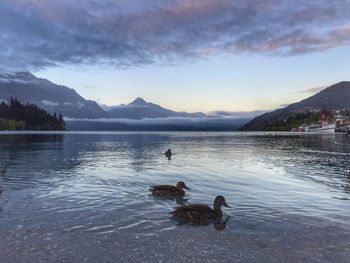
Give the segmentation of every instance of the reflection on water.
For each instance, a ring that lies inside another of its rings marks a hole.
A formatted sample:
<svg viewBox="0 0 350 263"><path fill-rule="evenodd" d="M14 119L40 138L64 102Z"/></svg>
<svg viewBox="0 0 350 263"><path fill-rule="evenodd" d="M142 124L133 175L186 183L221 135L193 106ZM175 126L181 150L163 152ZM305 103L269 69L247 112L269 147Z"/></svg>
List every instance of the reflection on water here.
<svg viewBox="0 0 350 263"><path fill-rule="evenodd" d="M215 230L220 231L221 231L225 230L227 222L232 218L229 216L225 217L227 218L219 218L215 220L211 220L193 221L182 221L177 220L177 226L182 226L186 227L187 226L196 227L200 227L210 225L212 225Z"/></svg>
<svg viewBox="0 0 350 263"><path fill-rule="evenodd" d="M0 244L0 262L32 262L45 261L109 262L115 260L137 262L142 257L144 262L266 262L277 261L292 262L309 261L345 262L349 255L350 229L350 181L346 174L350 168L350 139L342 135L315 135L240 133L63 133L55 134L0 135L0 189L4 190L0 195ZM169 213L177 205L192 203L212 204L213 197L222 194L233 207L225 210L222 220L198 227L180 226L169 218ZM182 180L193 189L182 199L154 198L148 191L150 184L174 184ZM171 148L175 153L169 160L164 157L165 150Z"/></svg>
<svg viewBox="0 0 350 263"><path fill-rule="evenodd" d="M190 199L179 196L169 196L171 197L156 196L150 195L150 198L153 198L155 202L160 201L166 201L170 200L175 202L175 203L179 205L183 205L188 204L188 200Z"/></svg>
<svg viewBox="0 0 350 263"><path fill-rule="evenodd" d="M231 217L227 217L223 220L220 220L213 223L214 228L218 231L222 231L225 230L227 222L229 221Z"/></svg>

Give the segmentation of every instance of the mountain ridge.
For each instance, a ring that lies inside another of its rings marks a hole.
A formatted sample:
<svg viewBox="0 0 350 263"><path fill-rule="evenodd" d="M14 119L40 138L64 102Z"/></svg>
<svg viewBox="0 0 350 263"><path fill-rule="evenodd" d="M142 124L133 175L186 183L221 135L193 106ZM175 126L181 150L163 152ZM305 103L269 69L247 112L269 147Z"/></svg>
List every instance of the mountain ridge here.
<svg viewBox="0 0 350 263"><path fill-rule="evenodd" d="M95 101L87 100L82 97L73 89L62 85L58 85L46 79L38 78L29 72L19 72L12 74L0 74L0 100L9 101L10 97L16 97L23 103L32 103L37 105L50 113L58 112L62 114L66 117L85 118L100 118L107 117L106 113Z"/></svg>
<svg viewBox="0 0 350 263"><path fill-rule="evenodd" d="M101 119L105 118L122 119L135 119L137 120L151 118L165 118L169 117L192 118L233 118L250 119L258 115L261 111L245 112L237 112L215 111L207 113L197 112L190 113L183 111L178 112L147 101L140 97L136 98L128 104L124 104L111 106L96 103L95 101L87 100L73 89L62 85L56 84L46 79L37 77L33 74L29 72L18 72L14 73L6 73L0 74L0 101L4 100L9 101L10 97L17 97L22 103L32 103L37 105L50 113L61 113L65 118L76 119Z"/></svg>
<svg viewBox="0 0 350 263"><path fill-rule="evenodd" d="M274 121L279 121L285 119L289 117L293 114L301 113L311 109L330 110L338 110L348 108L350 108L350 81L341 81L322 90L314 95L295 103L289 105L284 108L278 109L274 111L260 115L253 119L242 127L241 126L240 130L245 131L261 131L270 123Z"/></svg>
<svg viewBox="0 0 350 263"><path fill-rule="evenodd" d="M99 105L94 101L86 100L73 89L65 86L56 84L46 79L39 78L29 72L18 72L12 73L0 74L0 100L9 101L10 97L17 97L22 103L33 103L51 113L57 112L63 114L64 117L81 119L118 118L136 119L151 118L176 117L208 117L202 112L195 113L179 112L164 108L157 104L146 102L143 98L138 97L130 103L115 106Z"/></svg>
<svg viewBox="0 0 350 263"><path fill-rule="evenodd" d="M161 106L160 105L145 101L142 97L138 97L128 104L124 104L116 106L110 106L110 108L107 112L111 118L127 118L132 119L155 118L178 117L186 117L205 118L209 116L201 112L190 113L186 112L179 112L168 109Z"/></svg>

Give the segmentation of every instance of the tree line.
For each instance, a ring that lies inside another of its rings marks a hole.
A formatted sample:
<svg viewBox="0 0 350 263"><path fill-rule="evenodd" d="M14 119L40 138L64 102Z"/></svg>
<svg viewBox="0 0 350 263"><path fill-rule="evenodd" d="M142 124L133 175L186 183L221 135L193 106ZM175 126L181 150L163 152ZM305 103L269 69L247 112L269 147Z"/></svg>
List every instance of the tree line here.
<svg viewBox="0 0 350 263"><path fill-rule="evenodd" d="M0 104L0 130L65 130L65 125L62 114L57 114L55 113L52 115L37 106L37 105L28 103L24 105L19 102L16 97L11 97L9 103L2 101Z"/></svg>

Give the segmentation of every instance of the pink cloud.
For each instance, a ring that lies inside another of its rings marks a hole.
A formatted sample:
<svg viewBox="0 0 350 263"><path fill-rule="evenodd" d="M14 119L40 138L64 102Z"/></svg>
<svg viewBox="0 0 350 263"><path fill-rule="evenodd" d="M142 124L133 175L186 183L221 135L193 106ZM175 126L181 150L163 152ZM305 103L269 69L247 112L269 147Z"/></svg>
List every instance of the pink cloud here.
<svg viewBox="0 0 350 263"><path fill-rule="evenodd" d="M261 1L229 0L151 0L147 1L139 0L128 1L116 0L52 0L48 1L34 0L5 0L0 3L0 16L2 20L0 28L1 44L7 52L0 53L0 59L5 65L15 67L19 64L31 67L43 67L61 63L97 63L104 61L121 66L136 66L152 63L174 63L205 58L209 56L222 55L228 56L243 52L260 53L272 55L292 55L320 51L350 43L350 7L347 0L335 0L330 2L325 0L296 1L270 0Z"/></svg>

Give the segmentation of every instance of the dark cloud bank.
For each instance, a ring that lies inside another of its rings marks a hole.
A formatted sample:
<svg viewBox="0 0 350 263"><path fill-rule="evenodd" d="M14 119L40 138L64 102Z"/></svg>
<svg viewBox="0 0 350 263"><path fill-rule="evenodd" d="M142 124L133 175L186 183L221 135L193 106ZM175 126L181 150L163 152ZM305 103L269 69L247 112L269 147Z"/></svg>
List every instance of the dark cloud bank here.
<svg viewBox="0 0 350 263"><path fill-rule="evenodd" d="M229 55L244 52L254 52L278 55L290 55L323 50L350 43L350 0L302 0L285 1L279 0L237 0L233 1L223 0L147 0L122 1L102 0L52 0L48 1L26 0L1 0L0 5L0 70L36 69L66 63L111 63L117 66L136 66L155 63L162 64L177 63L184 60L188 61L205 58L214 54Z"/></svg>

